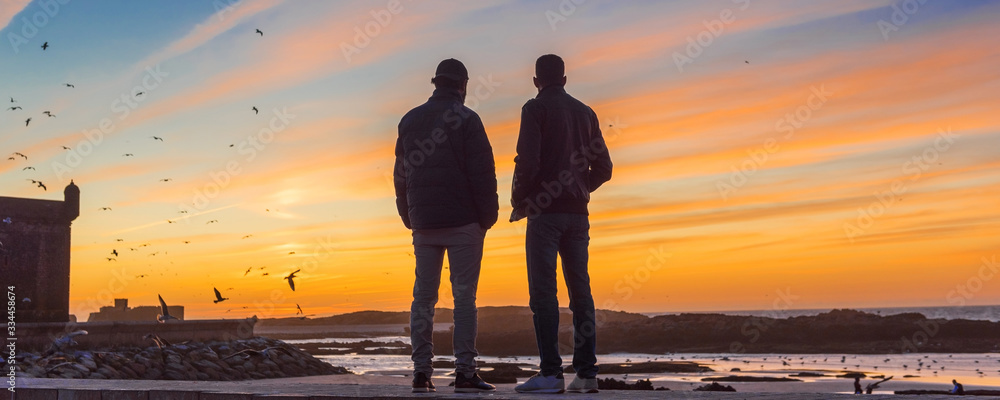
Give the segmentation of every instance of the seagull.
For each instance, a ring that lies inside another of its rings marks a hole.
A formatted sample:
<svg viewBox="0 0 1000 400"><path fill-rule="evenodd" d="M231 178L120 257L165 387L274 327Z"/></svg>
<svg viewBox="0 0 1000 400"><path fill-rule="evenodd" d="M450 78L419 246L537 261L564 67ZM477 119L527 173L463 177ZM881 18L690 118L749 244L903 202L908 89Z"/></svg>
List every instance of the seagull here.
<svg viewBox="0 0 1000 400"><path fill-rule="evenodd" d="M126 153L122 155L124 156L122 157L132 157L135 155L131 153Z"/></svg>
<svg viewBox="0 0 1000 400"><path fill-rule="evenodd" d="M303 310L301 308L298 303L296 303L297 311L298 309L297 314L304 314Z"/></svg>
<svg viewBox="0 0 1000 400"><path fill-rule="evenodd" d="M98 210L105 211L110 211L113 210L109 207L102 207Z"/></svg>
<svg viewBox="0 0 1000 400"><path fill-rule="evenodd" d="M37 187L43 188L43 190L47 191L47 188L41 181L37 181Z"/></svg>
<svg viewBox="0 0 1000 400"><path fill-rule="evenodd" d="M157 347L161 350L165 347L171 346L171 344L157 335L151 333L143 336L143 339L151 339L155 343Z"/></svg>
<svg viewBox="0 0 1000 400"><path fill-rule="evenodd" d="M23 108L19 106L14 106L7 109L11 111L19 110L23 110Z"/></svg>
<svg viewBox="0 0 1000 400"><path fill-rule="evenodd" d="M300 272L301 270L302 269L297 269L297 270L291 273L283 279L287 280L292 291L295 291L294 281L293 280L295 277L296 273Z"/></svg>
<svg viewBox="0 0 1000 400"><path fill-rule="evenodd" d="M116 257L119 255L117 251L115 250L117 249L113 249L111 253Z"/></svg>
<svg viewBox="0 0 1000 400"><path fill-rule="evenodd" d="M41 47L44 52L49 46L48 42L46 40L46 43L45 41Z"/></svg>
<svg viewBox="0 0 1000 400"><path fill-rule="evenodd" d="M26 160L29 158L27 156L19 152L16 152L12 154L22 157Z"/></svg>
<svg viewBox="0 0 1000 400"><path fill-rule="evenodd" d="M150 137L154 139L154 140L158 140L162 142L164 140L161 137L153 136Z"/></svg>
<svg viewBox="0 0 1000 400"><path fill-rule="evenodd" d="M35 168L30 166L26 167L25 166L22 170L22 171L25 170L35 170Z"/></svg>
<svg viewBox="0 0 1000 400"><path fill-rule="evenodd" d="M252 109L255 113L256 114L254 115L259 114L259 112L258 108L254 106L253 108L252 106Z"/></svg>
<svg viewBox="0 0 1000 400"><path fill-rule="evenodd" d="M29 117L25 122L27 124L24 126L28 127L31 121L33 119Z"/></svg>
<svg viewBox="0 0 1000 400"><path fill-rule="evenodd" d="M54 115L49 111L44 111L43 114L47 115L49 117L57 117Z"/></svg>
<svg viewBox="0 0 1000 400"><path fill-rule="evenodd" d="M69 88L75 88L75 85L67 83L66 83L63 85Z"/></svg>
<svg viewBox="0 0 1000 400"><path fill-rule="evenodd" d="M79 336L86 335L89 333L85 330L77 330L79 331L70 332L57 339L53 341L52 346L54 350L60 350L68 346L72 346L78 344L73 338Z"/></svg>
<svg viewBox="0 0 1000 400"><path fill-rule="evenodd" d="M175 317L170 315L168 311L168 306L159 294L158 295L160 306L161 314L157 316L157 320L162 323L164 323L171 319L178 319Z"/></svg>
<svg viewBox="0 0 1000 400"><path fill-rule="evenodd" d="M257 28L255 33L258 33L261 37L263 36L263 32L259 29L258 30Z"/></svg>
<svg viewBox="0 0 1000 400"><path fill-rule="evenodd" d="M217 303L230 299L228 298L223 298L220 292L217 288L213 288L216 299L212 302Z"/></svg>

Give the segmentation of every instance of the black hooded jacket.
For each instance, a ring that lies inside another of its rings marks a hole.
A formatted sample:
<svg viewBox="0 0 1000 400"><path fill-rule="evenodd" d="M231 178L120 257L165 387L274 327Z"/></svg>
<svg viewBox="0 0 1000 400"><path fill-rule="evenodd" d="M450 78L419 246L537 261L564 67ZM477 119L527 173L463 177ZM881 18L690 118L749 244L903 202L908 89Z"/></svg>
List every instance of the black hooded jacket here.
<svg viewBox="0 0 1000 400"><path fill-rule="evenodd" d="M405 226L411 229L430 229L454 227L475 223L484 229L492 227L498 219L497 183L493 153L481 119L475 112L463 105L463 100L458 90L438 88L426 103L411 110L400 120L395 151L394 183L397 209Z"/></svg>

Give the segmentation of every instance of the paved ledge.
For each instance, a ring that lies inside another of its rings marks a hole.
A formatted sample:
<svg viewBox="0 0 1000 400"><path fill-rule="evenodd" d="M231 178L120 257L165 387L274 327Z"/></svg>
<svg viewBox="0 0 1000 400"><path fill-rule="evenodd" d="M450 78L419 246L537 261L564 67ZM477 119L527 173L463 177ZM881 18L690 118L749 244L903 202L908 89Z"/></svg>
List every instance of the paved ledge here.
<svg viewBox="0 0 1000 400"><path fill-rule="evenodd" d="M4 399L19 400L323 400L346 399L425 399L437 398L497 400L502 399L557 399L562 398L574 400L593 399L640 399L798 400L859 399L855 395L824 393L748 393L700 392L675 390L667 391L603 391L597 394L529 395L515 393L513 384L500 384L496 392L480 394L455 394L450 387L439 385L437 393L411 394L408 378L388 377L342 376L324 381L313 379L290 378L246 381L214 382L196 381L110 380L88 380L21 378L13 394L8 391ZM954 399L954 396L929 396L865 395L863 399L908 399L935 400ZM967 397L973 399L987 397Z"/></svg>

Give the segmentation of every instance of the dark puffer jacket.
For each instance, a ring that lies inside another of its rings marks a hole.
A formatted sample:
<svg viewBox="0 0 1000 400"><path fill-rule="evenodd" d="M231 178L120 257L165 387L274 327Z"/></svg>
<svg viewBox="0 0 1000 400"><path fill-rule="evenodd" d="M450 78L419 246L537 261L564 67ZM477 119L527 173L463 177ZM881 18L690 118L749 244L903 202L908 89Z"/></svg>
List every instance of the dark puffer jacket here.
<svg viewBox="0 0 1000 400"><path fill-rule="evenodd" d="M427 102L408 112L399 123L395 154L394 182L397 208L405 226L411 229L430 229L454 227L476 223L486 230L494 225L498 217L497 183L493 153L481 119L475 112L464 106L460 93L453 89L436 89Z"/></svg>
<svg viewBox="0 0 1000 400"><path fill-rule="evenodd" d="M562 86L548 86L523 106L512 187L512 204L518 217L512 216L512 220L527 216L550 213L588 214L589 194L611 179L613 165L595 113L591 108L568 94Z"/></svg>

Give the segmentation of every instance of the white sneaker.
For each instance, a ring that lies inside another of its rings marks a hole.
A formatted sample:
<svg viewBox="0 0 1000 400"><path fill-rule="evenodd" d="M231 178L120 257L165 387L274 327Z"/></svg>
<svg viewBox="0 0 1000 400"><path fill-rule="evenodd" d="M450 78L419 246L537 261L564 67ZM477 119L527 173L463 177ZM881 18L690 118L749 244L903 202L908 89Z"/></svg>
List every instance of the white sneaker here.
<svg viewBox="0 0 1000 400"><path fill-rule="evenodd" d="M519 393L561 393L565 392L565 381L562 373L551 376L544 376L539 373L529 378L526 382L515 387L515 391Z"/></svg>
<svg viewBox="0 0 1000 400"><path fill-rule="evenodd" d="M566 389L567 392L582 393L598 393L598 380L595 378L582 378L576 375L573 380Z"/></svg>

